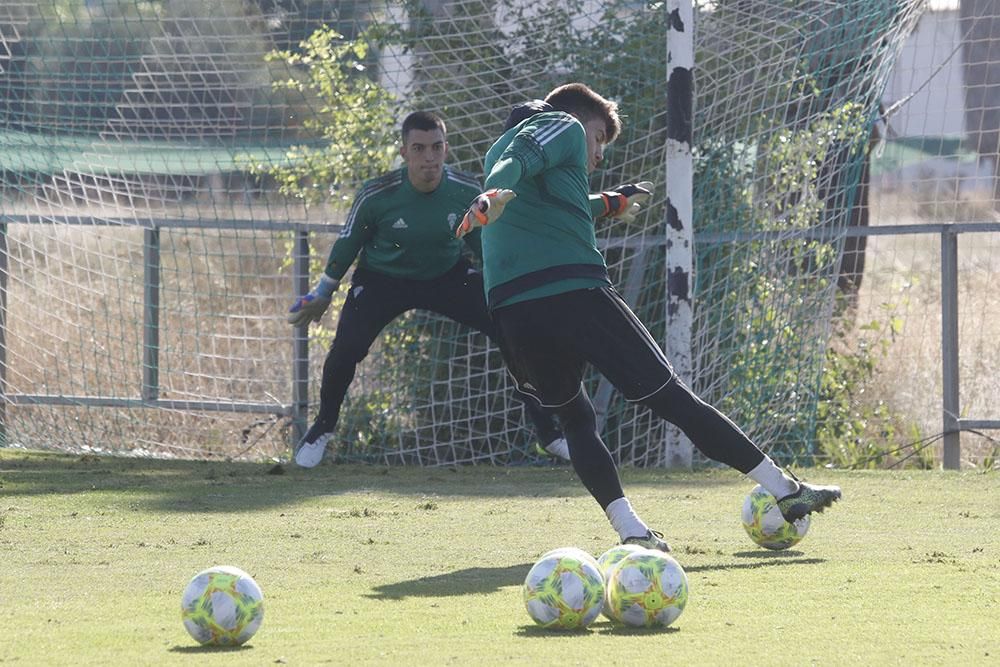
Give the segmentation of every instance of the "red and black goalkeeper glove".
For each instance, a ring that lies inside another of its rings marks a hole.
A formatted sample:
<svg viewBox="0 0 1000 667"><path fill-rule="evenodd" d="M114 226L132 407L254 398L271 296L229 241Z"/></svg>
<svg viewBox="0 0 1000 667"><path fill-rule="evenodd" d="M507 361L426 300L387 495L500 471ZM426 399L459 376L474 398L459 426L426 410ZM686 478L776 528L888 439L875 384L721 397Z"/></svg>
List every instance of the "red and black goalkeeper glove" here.
<svg viewBox="0 0 1000 667"><path fill-rule="evenodd" d="M603 216L613 218L627 222L631 222L641 209L641 204L648 200L652 193L653 183L647 181L634 184L626 184L601 193L605 206L605 212Z"/></svg>

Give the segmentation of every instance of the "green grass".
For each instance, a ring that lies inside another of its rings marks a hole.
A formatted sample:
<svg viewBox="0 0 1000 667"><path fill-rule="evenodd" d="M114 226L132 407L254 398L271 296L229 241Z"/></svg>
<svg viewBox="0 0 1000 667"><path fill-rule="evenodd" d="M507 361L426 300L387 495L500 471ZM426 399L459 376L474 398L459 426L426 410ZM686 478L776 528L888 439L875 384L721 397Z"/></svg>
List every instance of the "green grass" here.
<svg viewBox="0 0 1000 667"><path fill-rule="evenodd" d="M690 603L674 627L662 632L629 631L599 621L583 633L561 634L537 630L522 607L521 583L536 556L556 546L578 546L597 556L616 541L603 515L568 468L503 469L482 467L457 470L326 466L310 471L273 469L267 465L72 457L0 449L0 663L21 665L260 664L543 665L740 664L786 665L997 664L1000 659L1000 476L994 473L801 471L811 480L842 485L845 500L814 520L809 535L790 552L766 552L751 544L739 524L739 506L752 484L729 470L691 473L625 470L623 479L633 503L652 525L664 531L690 578ZM264 590L266 615L260 632L241 649L222 651L197 647L178 618L180 594L193 573L214 564L236 565L252 574Z"/></svg>

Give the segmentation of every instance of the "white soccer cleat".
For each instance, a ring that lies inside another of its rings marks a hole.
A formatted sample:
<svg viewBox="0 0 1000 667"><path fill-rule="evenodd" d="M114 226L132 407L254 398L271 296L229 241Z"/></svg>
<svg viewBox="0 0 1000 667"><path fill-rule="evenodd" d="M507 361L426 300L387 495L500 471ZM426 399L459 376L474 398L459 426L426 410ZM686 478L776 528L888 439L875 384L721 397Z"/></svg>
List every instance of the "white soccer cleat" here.
<svg viewBox="0 0 1000 667"><path fill-rule="evenodd" d="M313 442L306 442L305 438L297 450L294 457L295 462L299 467L310 468L317 466L322 461L328 441L333 437L333 433L325 433L316 438Z"/></svg>
<svg viewBox="0 0 1000 667"><path fill-rule="evenodd" d="M570 456L568 448L568 443L563 436L557 438L544 447L538 443L535 444L537 454L544 457L548 457L565 462L570 462Z"/></svg>
<svg viewBox="0 0 1000 667"><path fill-rule="evenodd" d="M570 461L570 456L568 447L568 443L565 437L559 437L545 446L545 449L549 454L565 461Z"/></svg>

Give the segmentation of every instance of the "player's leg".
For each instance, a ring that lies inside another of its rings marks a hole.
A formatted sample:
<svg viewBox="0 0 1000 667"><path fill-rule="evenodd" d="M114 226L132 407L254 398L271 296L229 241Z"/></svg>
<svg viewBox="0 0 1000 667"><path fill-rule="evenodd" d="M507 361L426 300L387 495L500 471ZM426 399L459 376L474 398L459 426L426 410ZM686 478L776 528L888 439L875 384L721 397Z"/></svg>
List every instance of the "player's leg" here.
<svg viewBox="0 0 1000 667"><path fill-rule="evenodd" d="M787 521L794 521L816 510L820 512L842 496L839 487L816 485L800 481L780 468L770 457L760 450L740 428L721 412L695 395L683 382L676 378L643 402L658 416L677 425L706 456L735 468L757 482L777 499L779 509Z"/></svg>
<svg viewBox="0 0 1000 667"><path fill-rule="evenodd" d="M591 291L579 308L588 313L587 326L581 326L581 339L576 342L586 350L586 356L630 401L643 403L657 416L678 426L698 449L707 457L735 468L760 484L779 500L779 507L790 521L812 511L820 511L841 496L837 487L822 487L800 482L783 471L739 428L721 412L698 397L677 377L661 349L641 322L612 288Z"/></svg>
<svg viewBox="0 0 1000 667"><path fill-rule="evenodd" d="M573 468L585 486L604 511L623 542L669 551L667 544L638 517L624 493L613 457L598 433L594 408L581 383L585 362L567 343L566 338L572 335L572 328L563 329L561 314L561 295L544 299L514 304L498 310L494 315L498 330L497 341L510 371L523 391L538 400L540 404L555 410L563 426Z"/></svg>
<svg viewBox="0 0 1000 667"><path fill-rule="evenodd" d="M333 342L324 362L320 393L320 410L296 451L295 460L300 467L313 467L321 461L328 442L334 434L342 405L359 363L365 358L378 335L392 320L408 309L406 286L394 284L402 282L359 269L355 271L347 299L341 312Z"/></svg>
<svg viewBox="0 0 1000 667"><path fill-rule="evenodd" d="M482 274L474 269L468 262L463 260L447 273L435 281L430 281L421 292L419 299L420 307L442 315L479 331L495 342L496 327L486 307ZM553 411L545 409L516 388L513 396L523 403L526 416L533 426L542 450L549 455L568 461L569 457L568 446Z"/></svg>

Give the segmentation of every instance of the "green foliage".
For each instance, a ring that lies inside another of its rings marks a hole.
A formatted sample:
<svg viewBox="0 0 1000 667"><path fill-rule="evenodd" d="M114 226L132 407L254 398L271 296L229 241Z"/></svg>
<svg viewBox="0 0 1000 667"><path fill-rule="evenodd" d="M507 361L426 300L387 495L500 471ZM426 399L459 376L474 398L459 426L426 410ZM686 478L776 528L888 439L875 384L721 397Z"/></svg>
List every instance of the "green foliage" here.
<svg viewBox="0 0 1000 667"><path fill-rule="evenodd" d="M817 445L824 458L839 467L852 467L877 468L885 461L884 443L893 441L894 431L887 405L880 398L868 394L879 360L885 357L890 341L881 337L872 345L863 337L851 350L850 339L854 333L843 323L827 351L820 388L820 398L817 409ZM872 321L858 329L877 334L881 328L880 322ZM889 329L895 330L890 322Z"/></svg>
<svg viewBox="0 0 1000 667"><path fill-rule="evenodd" d="M813 415L826 335L822 316L837 273L838 249L835 241L805 238L783 238L779 236L710 246L698 252L699 306L705 316L695 321L699 329L719 335L712 348L714 358L701 382L707 387L724 378L728 391L717 404L738 423L766 425L771 431L772 453L788 459L809 458L813 453ZM767 232L824 229L829 222L826 198L817 184L830 157L845 151L859 165L868 125L864 109L849 102L799 127L784 127L773 118L758 118L764 143L753 145L727 141L708 142L699 153L695 210L712 231ZM763 183L755 180L757 173L764 174Z"/></svg>
<svg viewBox="0 0 1000 667"><path fill-rule="evenodd" d="M617 102L623 122L623 133L605 152L605 170L597 176L610 185L645 180L662 182L663 154L658 151L644 151L625 164L620 152L639 143L652 146L666 144L666 105L667 63L664 36L667 32L668 15L665 2L637 3L631 0L615 0L602 5L600 15L594 16L585 25L577 27L574 17L585 15L592 6L584 0L571 0L562 6L538 18L529 4L519 5L512 13L517 19L517 28L511 37L525 49L512 51L511 59L516 71L532 73L527 79L536 83L531 90L521 91L522 99L532 95L542 97L555 86L572 81L582 81L607 98ZM628 232L627 225L616 225L607 231L614 236Z"/></svg>
<svg viewBox="0 0 1000 667"><path fill-rule="evenodd" d="M267 61L283 61L293 73L290 77L274 85L279 88L296 91L312 101L313 114L301 120L305 134L315 139L313 144L293 147L282 164L251 166L252 173L269 176L277 181L281 194L300 199L308 205L328 201L342 205L349 204L355 188L363 181L389 169L394 157L395 119L393 97L371 77L367 63L372 40L370 33L362 33L357 39L348 39L326 26L317 30L301 43L298 51L274 51L267 55Z"/></svg>
<svg viewBox="0 0 1000 667"><path fill-rule="evenodd" d="M834 466L858 469L902 466L910 468L931 469L935 464L933 450L920 446L926 442L917 426L903 424L880 396L875 385L880 363L886 360L890 348L902 328L902 319L895 314L896 306L889 302L881 305L885 321L875 320L855 327L849 317L838 317L833 339L827 349L817 404L816 441L820 456Z"/></svg>
<svg viewBox="0 0 1000 667"><path fill-rule="evenodd" d="M393 30L394 39L415 56L414 73L416 83L411 101L414 107L436 109L447 118L463 118L462 125L448 128L453 157L462 168L475 172L481 169L483 156L499 135L511 105L546 94L557 85L578 80L618 103L625 122L624 135L615 143L623 147L635 141L664 144L666 54L663 41L667 17L665 3L637 3L631 0L615 0L602 4L599 15L595 15L593 5L581 0L545 4L544 11L530 3L515 3L503 13L503 31L494 19L495 3L482 0L450 4L446 16L439 16L418 0L403 0L412 24ZM605 162L611 166L603 178L612 182L662 179L662 156L654 150L643 154L643 163L624 165L616 159L614 143L606 154ZM448 78L435 77L438 71L448 71Z"/></svg>

